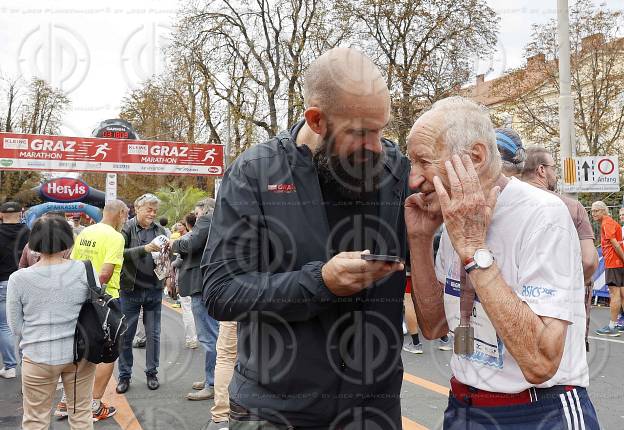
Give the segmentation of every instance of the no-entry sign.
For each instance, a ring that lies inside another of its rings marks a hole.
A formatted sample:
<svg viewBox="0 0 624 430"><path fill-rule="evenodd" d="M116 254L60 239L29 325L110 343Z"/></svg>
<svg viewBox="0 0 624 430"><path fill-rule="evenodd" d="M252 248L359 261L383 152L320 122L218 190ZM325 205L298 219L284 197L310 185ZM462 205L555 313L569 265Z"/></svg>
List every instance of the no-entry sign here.
<svg viewBox="0 0 624 430"><path fill-rule="evenodd" d="M7 170L27 170L128 173L137 174L152 174L221 176L223 172L223 146L211 144L188 144L176 142L150 141L81 137L6 133L0 133L0 168Z"/></svg>

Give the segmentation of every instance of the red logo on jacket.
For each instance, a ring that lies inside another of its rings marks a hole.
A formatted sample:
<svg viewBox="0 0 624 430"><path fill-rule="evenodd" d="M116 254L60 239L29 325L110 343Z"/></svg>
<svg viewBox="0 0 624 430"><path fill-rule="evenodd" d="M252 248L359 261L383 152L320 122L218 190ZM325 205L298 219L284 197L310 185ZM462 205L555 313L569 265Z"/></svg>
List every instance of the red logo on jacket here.
<svg viewBox="0 0 624 430"><path fill-rule="evenodd" d="M296 189L295 184L269 184L268 187L268 192L285 193L289 193L296 192Z"/></svg>

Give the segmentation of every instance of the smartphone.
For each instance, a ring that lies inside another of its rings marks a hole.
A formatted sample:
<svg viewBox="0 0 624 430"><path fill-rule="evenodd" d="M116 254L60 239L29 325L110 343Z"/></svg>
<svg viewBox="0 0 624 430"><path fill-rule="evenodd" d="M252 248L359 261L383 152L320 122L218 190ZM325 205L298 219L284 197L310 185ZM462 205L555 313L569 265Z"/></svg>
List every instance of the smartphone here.
<svg viewBox="0 0 624 430"><path fill-rule="evenodd" d="M402 259L398 256L387 255L369 254L361 254L361 258L364 260L369 261L379 261L383 262L402 263Z"/></svg>

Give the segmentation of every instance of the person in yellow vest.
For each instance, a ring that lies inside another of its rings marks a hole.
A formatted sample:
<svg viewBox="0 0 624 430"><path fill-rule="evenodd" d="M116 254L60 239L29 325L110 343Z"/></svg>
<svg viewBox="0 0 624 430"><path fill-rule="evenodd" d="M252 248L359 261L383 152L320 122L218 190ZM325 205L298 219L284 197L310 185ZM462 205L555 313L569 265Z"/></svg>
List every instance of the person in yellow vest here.
<svg viewBox="0 0 624 430"><path fill-rule="evenodd" d="M119 300L120 276L123 261L124 239L120 232L128 217L128 207L121 200L111 200L105 205L101 222L84 228L77 237L71 255L72 260L90 260L99 277L100 284L106 287L106 292L115 300ZM100 363L97 367L93 390L93 397L92 408L94 421L99 421L115 415L116 409L112 406L104 404L101 400L114 369L114 363ZM60 418L67 416L67 405L63 398L57 407L54 415Z"/></svg>

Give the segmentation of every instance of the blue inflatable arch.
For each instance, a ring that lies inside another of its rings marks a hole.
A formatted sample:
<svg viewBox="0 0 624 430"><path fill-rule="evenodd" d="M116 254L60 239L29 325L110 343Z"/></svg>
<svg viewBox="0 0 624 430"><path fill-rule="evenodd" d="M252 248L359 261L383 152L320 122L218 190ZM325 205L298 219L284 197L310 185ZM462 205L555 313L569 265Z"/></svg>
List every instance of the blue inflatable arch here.
<svg viewBox="0 0 624 430"><path fill-rule="evenodd" d="M31 207L26 213L25 217L27 226L31 228L35 220L42 215L49 212L77 212L84 213L97 222L101 221L102 215L101 210L94 206L79 202L71 203L60 203L49 202Z"/></svg>

